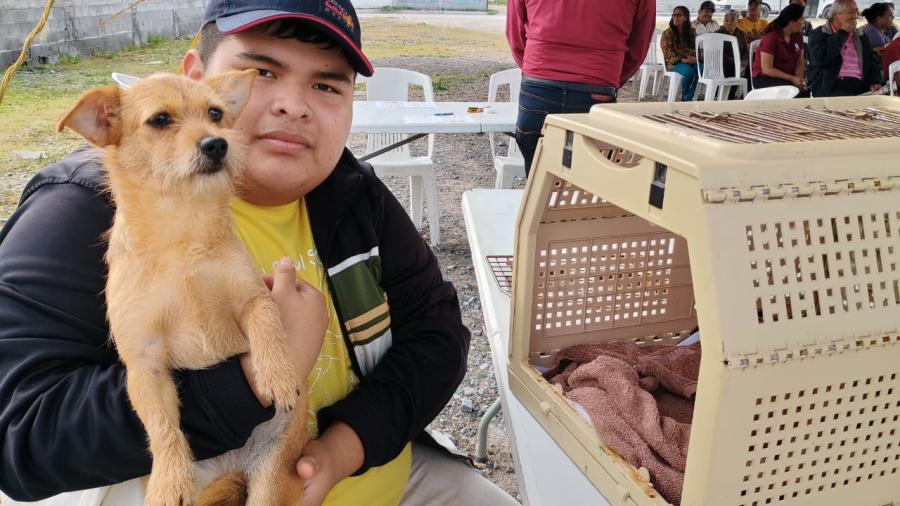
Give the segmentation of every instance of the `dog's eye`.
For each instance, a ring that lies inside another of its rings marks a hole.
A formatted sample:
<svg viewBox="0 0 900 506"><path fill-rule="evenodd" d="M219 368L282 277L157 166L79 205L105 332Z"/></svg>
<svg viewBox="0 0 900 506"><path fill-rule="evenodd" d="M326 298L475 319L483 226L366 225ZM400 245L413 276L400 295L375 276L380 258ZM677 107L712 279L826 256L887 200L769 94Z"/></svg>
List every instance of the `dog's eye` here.
<svg viewBox="0 0 900 506"><path fill-rule="evenodd" d="M156 114L149 119L147 123L152 127L161 129L169 126L172 122L172 118L167 112L161 112Z"/></svg>
<svg viewBox="0 0 900 506"><path fill-rule="evenodd" d="M213 122L218 123L222 118L223 113L220 109L213 107L209 109L208 113L210 118Z"/></svg>

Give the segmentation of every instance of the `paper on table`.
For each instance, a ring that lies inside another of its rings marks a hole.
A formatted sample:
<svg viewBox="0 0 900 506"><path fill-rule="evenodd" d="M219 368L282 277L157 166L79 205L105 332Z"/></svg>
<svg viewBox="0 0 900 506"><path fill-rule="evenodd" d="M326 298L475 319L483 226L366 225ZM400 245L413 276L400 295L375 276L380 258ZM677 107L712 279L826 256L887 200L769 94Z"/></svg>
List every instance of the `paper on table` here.
<svg viewBox="0 0 900 506"><path fill-rule="evenodd" d="M432 108L436 106L431 102L415 102L393 101L376 101L376 108L381 109L409 109Z"/></svg>
<svg viewBox="0 0 900 506"><path fill-rule="evenodd" d="M406 115L402 118L404 123L431 124L443 123L444 124L467 123L476 123L475 119L469 115L449 115L445 116L429 115Z"/></svg>

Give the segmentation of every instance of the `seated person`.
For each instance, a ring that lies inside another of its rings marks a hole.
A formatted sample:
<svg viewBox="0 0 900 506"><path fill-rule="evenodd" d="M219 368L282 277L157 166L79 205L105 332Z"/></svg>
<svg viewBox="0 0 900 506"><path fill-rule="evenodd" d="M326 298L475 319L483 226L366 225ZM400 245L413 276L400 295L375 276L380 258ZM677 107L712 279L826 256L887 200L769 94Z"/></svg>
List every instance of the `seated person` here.
<svg viewBox="0 0 900 506"><path fill-rule="evenodd" d="M719 25L712 17L715 11L715 4L709 0L705 0L700 6L697 17L691 24L692 27L697 35L708 33L715 33L720 28Z"/></svg>
<svg viewBox="0 0 900 506"><path fill-rule="evenodd" d="M893 8L891 4L882 2L878 2L873 4L862 12L862 16L866 18L867 23L862 29L862 33L868 37L874 51L880 55L882 50L891 40L888 36L887 30L893 26Z"/></svg>
<svg viewBox="0 0 900 506"><path fill-rule="evenodd" d="M891 63L896 61L900 61L900 38L897 38L885 47L881 53L883 71L885 81L888 81L890 76L888 75ZM895 72L894 79L895 85L900 82L900 72ZM896 90L889 90L889 94L894 95L898 94Z"/></svg>
<svg viewBox="0 0 900 506"><path fill-rule="evenodd" d="M804 36L808 36L813 29L811 24L807 19L804 22L802 33ZM804 18L808 15L805 10L807 4L806 0L792 0L788 3L793 4L801 5L804 9Z"/></svg>
<svg viewBox="0 0 900 506"><path fill-rule="evenodd" d="M804 19L803 15L804 9L800 5L792 4L781 11L778 17L767 26L760 43L756 49L753 61L752 76L754 89L776 86L792 85L800 89L799 97L809 97L804 80L806 66L804 52L804 45L802 33Z"/></svg>
<svg viewBox="0 0 900 506"><path fill-rule="evenodd" d="M698 79L697 66L697 59L695 53L695 33L690 24L689 10L684 6L677 6L673 10L669 23L669 28L663 32L660 43L664 57L666 70L676 72L682 76L681 89L681 97L685 102L693 99Z"/></svg>
<svg viewBox="0 0 900 506"><path fill-rule="evenodd" d="M883 80L881 60L873 49L868 37L856 28L857 19L859 11L855 0L836 0L832 5L827 22L813 31L809 39L810 60L808 82L813 96L852 96L880 90Z"/></svg>
<svg viewBox="0 0 900 506"><path fill-rule="evenodd" d="M738 21L738 28L746 34L748 40L748 44L753 41L761 38L768 22L760 17L760 5L758 0L749 0L747 10L747 15Z"/></svg>
<svg viewBox="0 0 900 506"><path fill-rule="evenodd" d="M735 64L733 54L729 44L725 46L723 61L723 68L726 76L731 76L736 75L741 76L745 75L748 67L749 46L746 38L746 34L737 27L738 12L735 10L730 10L725 13L722 27L715 33L719 33L733 36L737 38L740 60L737 74L735 74Z"/></svg>

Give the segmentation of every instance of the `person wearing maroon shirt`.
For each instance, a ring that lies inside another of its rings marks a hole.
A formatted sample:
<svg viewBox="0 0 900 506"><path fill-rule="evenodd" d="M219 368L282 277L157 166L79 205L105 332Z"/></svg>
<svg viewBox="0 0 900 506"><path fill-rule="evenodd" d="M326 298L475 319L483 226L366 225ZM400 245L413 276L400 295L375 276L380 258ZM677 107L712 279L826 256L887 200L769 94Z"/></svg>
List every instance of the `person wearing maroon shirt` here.
<svg viewBox="0 0 900 506"><path fill-rule="evenodd" d="M890 65L894 62L900 60L900 38L896 38L882 50L881 55L883 66L884 78L886 82L889 81L889 73ZM894 76L894 84L900 83L900 72L896 72ZM895 95L897 90L889 90L889 94Z"/></svg>
<svg viewBox="0 0 900 506"><path fill-rule="evenodd" d="M639 69L648 51L655 24L655 0L635 0L631 2L604 2L602 9L592 0L508 0L506 34L513 57L523 73L516 130L516 140L525 159L525 170L529 173L546 114L587 112L593 104L614 102L619 88Z"/></svg>
<svg viewBox="0 0 900 506"><path fill-rule="evenodd" d="M778 17L766 27L753 59L752 77L754 88L790 85L796 86L800 91L799 97L809 97L804 80L806 66L805 59L805 46L802 34L804 22L803 16L804 8L797 4L791 4L781 11Z"/></svg>

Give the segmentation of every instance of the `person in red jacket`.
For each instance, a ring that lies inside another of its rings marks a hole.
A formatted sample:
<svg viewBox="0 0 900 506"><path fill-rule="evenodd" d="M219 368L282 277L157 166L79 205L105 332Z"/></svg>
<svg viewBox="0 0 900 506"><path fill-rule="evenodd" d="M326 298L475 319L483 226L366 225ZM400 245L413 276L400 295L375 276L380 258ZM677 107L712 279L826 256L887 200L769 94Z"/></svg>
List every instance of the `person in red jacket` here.
<svg viewBox="0 0 900 506"><path fill-rule="evenodd" d="M885 81L888 82L890 78L889 73L890 66L893 62L900 61L900 38L895 38L894 40L883 48L881 54ZM896 72L894 76L894 84L900 83L900 72ZM891 89L888 93L892 95L898 94L898 90Z"/></svg>
<svg viewBox="0 0 900 506"><path fill-rule="evenodd" d="M506 33L513 57L523 73L516 133L516 140L525 159L525 170L529 173L546 114L587 112L593 104L614 102L619 88L639 69L648 51L655 24L655 2L651 0L636 0L632 2L606 2L601 8L592 0L508 0L507 24Z"/></svg>

